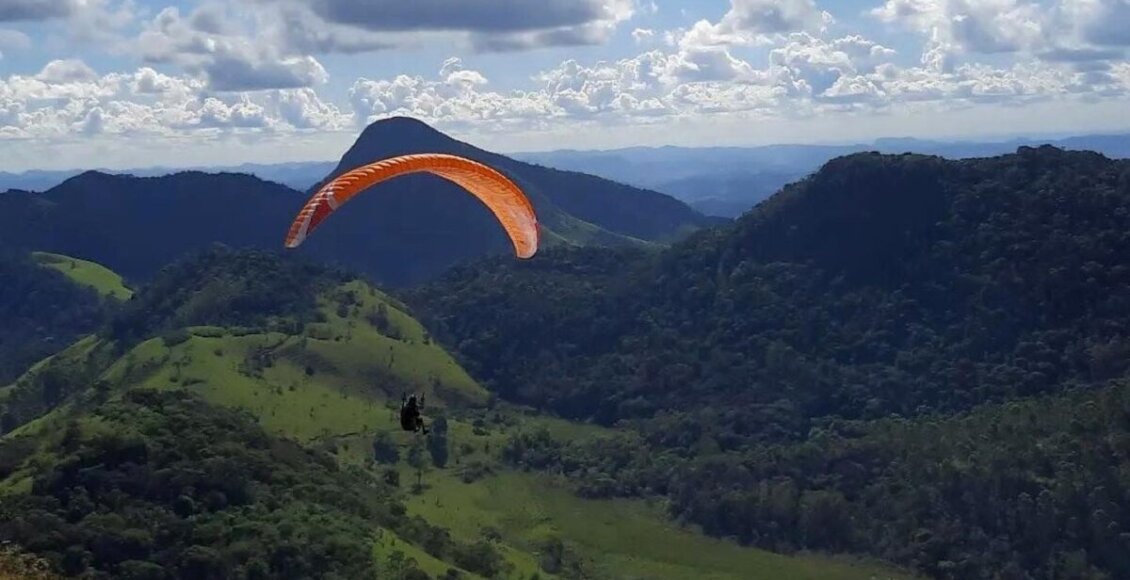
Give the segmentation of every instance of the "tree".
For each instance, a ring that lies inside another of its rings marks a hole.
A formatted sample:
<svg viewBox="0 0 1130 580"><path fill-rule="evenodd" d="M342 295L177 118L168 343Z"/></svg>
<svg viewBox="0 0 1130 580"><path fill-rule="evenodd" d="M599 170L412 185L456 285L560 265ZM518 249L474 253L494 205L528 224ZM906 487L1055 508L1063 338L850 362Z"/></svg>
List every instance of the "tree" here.
<svg viewBox="0 0 1130 580"><path fill-rule="evenodd" d="M422 476L427 464L425 457L425 451L422 443L418 437L414 437L411 446L409 450L407 459L409 464L416 470L417 480L414 491L418 493L422 490Z"/></svg>
<svg viewBox="0 0 1130 580"><path fill-rule="evenodd" d="M448 461L449 455L449 446L447 437L448 429L448 424L446 418L441 415L436 418L433 422L427 444L428 450L432 458L433 463L436 467L441 469L445 467Z"/></svg>
<svg viewBox="0 0 1130 580"><path fill-rule="evenodd" d="M394 439L389 432L381 430L377 432L374 437L372 445L374 460L378 463L392 465L398 462L400 458L398 448Z"/></svg>
<svg viewBox="0 0 1130 580"><path fill-rule="evenodd" d="M51 571L49 563L42 559L22 552L12 545L5 543L0 543L0 578L17 578L25 580L52 580L59 577Z"/></svg>

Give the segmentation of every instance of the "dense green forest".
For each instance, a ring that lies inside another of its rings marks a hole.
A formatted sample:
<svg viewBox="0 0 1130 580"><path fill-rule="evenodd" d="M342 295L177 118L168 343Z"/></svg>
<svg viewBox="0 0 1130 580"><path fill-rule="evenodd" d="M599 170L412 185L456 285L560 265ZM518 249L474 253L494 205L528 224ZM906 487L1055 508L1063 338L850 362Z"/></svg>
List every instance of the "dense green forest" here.
<svg viewBox="0 0 1130 580"><path fill-rule="evenodd" d="M192 326L248 327L258 329L278 329L297 333L305 323L317 319L316 298L321 293L352 278L345 272L299 259L284 259L275 253L255 250L234 251L224 246L216 246L192 253L158 271L142 293L119 309L102 330L104 335L125 345Z"/></svg>
<svg viewBox="0 0 1130 580"><path fill-rule="evenodd" d="M47 467L34 473L29 493L7 496L0 500L0 541L13 541L40 555L66 575L93 578L325 578L356 579L385 577L428 578L411 564L392 569L375 558L372 546L383 528L420 543L438 557L452 557L468 569L490 574L498 556L490 546L461 544L450 539L445 531L407 514L388 486L358 470L340 467L332 455L267 435L248 414L206 404L190 393L139 390L97 407L80 419L73 420L42 449L21 438L6 440L0 448L4 470L31 453L47 454L55 460L38 462Z"/></svg>
<svg viewBox="0 0 1130 580"><path fill-rule="evenodd" d="M1126 314L1130 308L1130 163L1043 146L992 159L949 161L929 156L861 154L837 159L728 226L697 234L667 251L632 256L591 250L552 250L530 264L499 260L459 269L411 294L411 301L445 342L457 348L468 369L502 396L573 418L631 426L635 435L571 450L532 432L515 438L510 456L515 463L569 471L588 495L665 495L672 500L672 514L719 534L779 550L812 548L873 553L944 578L1124 577L1128 567L1130 465L1125 454L1127 418L1120 382L1130 364ZM1013 402L1052 396L1039 406L1015 407ZM1097 393L1087 406L1074 392Z"/></svg>

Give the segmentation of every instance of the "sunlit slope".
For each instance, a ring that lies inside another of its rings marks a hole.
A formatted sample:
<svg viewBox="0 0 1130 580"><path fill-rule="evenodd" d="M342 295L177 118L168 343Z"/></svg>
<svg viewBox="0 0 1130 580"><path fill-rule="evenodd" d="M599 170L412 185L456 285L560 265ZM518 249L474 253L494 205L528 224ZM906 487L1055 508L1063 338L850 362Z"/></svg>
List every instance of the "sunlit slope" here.
<svg viewBox="0 0 1130 580"><path fill-rule="evenodd" d="M395 411L387 403L398 405L402 392L425 392L431 405L465 405L485 402L487 394L445 351L430 340L422 326L402 310L396 302L362 282L354 281L340 287L357 297L357 302L347 308L325 295L318 300L326 322L309 323L300 335L197 326L175 335L143 341L107 370L102 380L125 387L178 388L194 390L210 402L247 409L270 431L304 440L364 432L391 427L396 421Z"/></svg>
<svg viewBox="0 0 1130 580"><path fill-rule="evenodd" d="M97 384L111 393L135 387L191 389L213 403L248 409L273 433L304 439L361 432L395 423L395 413L386 404L398 405L402 393L426 393L429 406L474 406L484 403L489 395L440 347L430 340L424 328L395 300L361 281L350 281L317 296L318 319L287 333L259 329L198 326L175 330L141 342L120 356L114 354L114 343L105 337L91 336L39 363L12 384L0 388L7 432L37 420L80 390Z"/></svg>
<svg viewBox="0 0 1130 580"><path fill-rule="evenodd" d="M306 323L297 334L238 327L195 326L166 332L161 336L142 341L115 360L107 361L104 354L115 351L112 340L92 335L36 365L13 384L0 388L0 404L22 399L39 403L21 417L21 425L0 438L1 445L22 437L38 450L0 474L0 495L29 494L35 468L54 465L61 458L49 451L72 421L92 427L86 412L99 400L116 400L137 389L187 390L214 404L248 411L268 433L309 443L321 438L362 437L396 427L396 412L402 392L425 392L430 407L471 407L486 401L486 393L441 348L432 343L423 327L402 309L402 304L364 283L355 280L330 289L317 297L318 322ZM402 557L404 567L417 567L437 576L459 566L434 557L386 528L372 549L382 563ZM50 408L42 402L45 376L76 376L74 383L95 387L53 396Z"/></svg>
<svg viewBox="0 0 1130 580"><path fill-rule="evenodd" d="M495 530L514 552L540 556L533 564L550 557L556 543L566 551L564 566L573 558L590 577L626 579L671 579L699 578L716 580L789 579L836 579L911 578L876 566L816 556L786 556L746 547L676 527L665 517L660 506L634 500L582 500L569 491L570 482L547 476L505 470L472 483L464 483L451 471L438 471L425 476L432 488L409 501L409 510L433 523L450 528L457 538L469 539L482 536L485 530ZM551 569L563 564L552 563Z"/></svg>
<svg viewBox="0 0 1130 580"><path fill-rule="evenodd" d="M0 387L0 435L13 431L26 430L29 423L44 419L45 415L81 391L88 390L96 383L95 379L107 365L114 360L113 349L104 341L93 335L85 337L59 352L35 364L13 383Z"/></svg>
<svg viewBox="0 0 1130 580"><path fill-rule="evenodd" d="M97 263L59 254L44 252L32 252L33 258L42 265L59 271L77 283L92 288L102 295L119 300L127 300L133 295L133 291L125 286L122 277L113 271Z"/></svg>
<svg viewBox="0 0 1130 580"><path fill-rule="evenodd" d="M506 578L563 578L680 580L686 578L721 580L774 579L907 579L916 577L903 571L851 557L838 558L815 554L781 555L706 536L692 528L683 528L669 520L661 502L622 499L598 500L581 498L573 491L579 482L556 475L522 471L509 467L502 457L513 434L525 431L544 430L557 440L578 442L612 436L616 430L541 416L503 405L493 410L474 409L446 416L448 456L444 467L438 467L430 451L432 440L393 431L387 435L400 457L394 462L374 461L372 435L337 438L332 451L340 461L374 468L380 473L396 470L409 513L449 530L455 539L468 542L484 540L495 543L506 562ZM425 460L419 470L412 462L413 446Z"/></svg>

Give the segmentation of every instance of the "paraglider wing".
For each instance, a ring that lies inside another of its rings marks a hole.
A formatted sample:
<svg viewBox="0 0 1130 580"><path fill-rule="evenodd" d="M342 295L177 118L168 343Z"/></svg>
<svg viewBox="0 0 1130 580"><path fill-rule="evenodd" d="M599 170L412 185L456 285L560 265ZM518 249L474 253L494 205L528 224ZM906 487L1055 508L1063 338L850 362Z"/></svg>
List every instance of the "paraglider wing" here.
<svg viewBox="0 0 1130 580"><path fill-rule="evenodd" d="M501 224L512 242L517 256L524 259L532 257L536 253L539 239L537 220L532 204L519 187L499 172L485 165L459 156L442 154L416 154L389 158L354 169L332 180L315 193L296 217L286 237L286 247L293 248L298 246L331 214L359 193L378 183L407 174L425 172L437 175L457 184L472 194L487 206Z"/></svg>

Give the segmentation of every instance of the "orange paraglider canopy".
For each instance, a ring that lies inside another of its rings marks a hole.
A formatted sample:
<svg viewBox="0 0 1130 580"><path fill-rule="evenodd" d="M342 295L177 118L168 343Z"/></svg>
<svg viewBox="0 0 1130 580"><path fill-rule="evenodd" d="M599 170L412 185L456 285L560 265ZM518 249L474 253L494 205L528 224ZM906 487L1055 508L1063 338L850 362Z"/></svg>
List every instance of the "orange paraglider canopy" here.
<svg viewBox="0 0 1130 580"><path fill-rule="evenodd" d="M406 174L426 172L442 177L464 188L485 204L499 221L514 245L516 255L520 258L530 258L536 253L539 239L537 219L532 204L519 187L499 172L485 165L459 156L443 154L416 154L389 158L354 169L330 181L314 194L293 221L286 238L286 248L297 248L331 214L359 193L376 184Z"/></svg>

